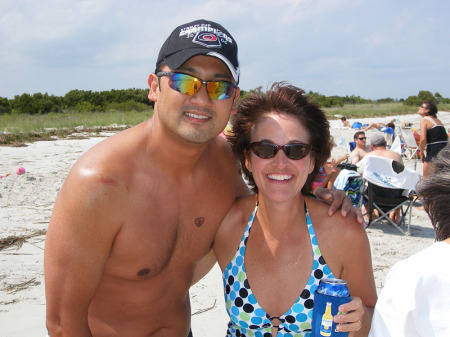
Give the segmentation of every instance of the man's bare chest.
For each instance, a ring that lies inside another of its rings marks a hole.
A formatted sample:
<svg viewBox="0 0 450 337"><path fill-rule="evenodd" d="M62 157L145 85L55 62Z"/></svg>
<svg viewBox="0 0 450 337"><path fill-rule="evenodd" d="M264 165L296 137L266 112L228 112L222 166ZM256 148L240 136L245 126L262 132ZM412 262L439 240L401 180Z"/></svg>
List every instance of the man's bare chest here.
<svg viewBox="0 0 450 337"><path fill-rule="evenodd" d="M151 278L159 274L166 269L192 266L210 250L216 233L222 221L234 200L234 192L226 188L219 192L206 189L197 186L190 191L182 191L158 193L149 198L137 200L124 209L124 221L121 229L114 240L108 265L110 271L131 279Z"/></svg>

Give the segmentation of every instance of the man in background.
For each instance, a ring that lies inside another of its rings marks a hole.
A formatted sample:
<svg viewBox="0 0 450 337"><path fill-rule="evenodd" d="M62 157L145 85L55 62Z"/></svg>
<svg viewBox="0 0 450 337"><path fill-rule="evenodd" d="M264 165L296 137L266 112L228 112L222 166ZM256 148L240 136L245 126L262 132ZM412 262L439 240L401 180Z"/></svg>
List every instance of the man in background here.
<svg viewBox="0 0 450 337"><path fill-rule="evenodd" d="M387 145L384 136L380 133L376 133L371 136L370 141L371 145L370 146L372 151L366 154L365 157L375 156L380 157L391 159L403 165L403 162L400 154L396 152L390 150L386 148ZM384 189L374 185L373 188L373 193L380 197L400 197L404 191L401 189ZM389 214L389 217L396 223L398 223L400 218L400 208L398 208ZM375 208L374 212L379 216L377 211Z"/></svg>
<svg viewBox="0 0 450 337"><path fill-rule="evenodd" d="M371 151L368 153L366 153L366 156L375 156L389 158L394 160L402 164L403 164L402 158L400 154L391 150L387 149L387 145L386 141L384 137L381 133L377 133L373 135L372 135L370 139L370 143Z"/></svg>
<svg viewBox="0 0 450 337"><path fill-rule="evenodd" d="M359 131L354 134L354 137L355 147L350 154L351 163L354 164L358 163L367 153L371 151L371 150L370 146L366 145L366 139L365 132L363 131Z"/></svg>

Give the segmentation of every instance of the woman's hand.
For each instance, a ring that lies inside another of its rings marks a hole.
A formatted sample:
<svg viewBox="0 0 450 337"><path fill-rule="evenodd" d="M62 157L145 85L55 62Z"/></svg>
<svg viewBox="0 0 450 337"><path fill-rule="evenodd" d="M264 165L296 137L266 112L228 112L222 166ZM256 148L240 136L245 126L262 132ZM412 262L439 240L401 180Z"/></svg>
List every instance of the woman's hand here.
<svg viewBox="0 0 450 337"><path fill-rule="evenodd" d="M336 324L337 322L336 329L339 332L350 332L349 336L358 336L356 332L360 331L363 326L365 311L364 306L360 298L356 297L352 297L351 301L340 306L339 307L339 312L342 312L344 314L339 314L334 316L333 320Z"/></svg>

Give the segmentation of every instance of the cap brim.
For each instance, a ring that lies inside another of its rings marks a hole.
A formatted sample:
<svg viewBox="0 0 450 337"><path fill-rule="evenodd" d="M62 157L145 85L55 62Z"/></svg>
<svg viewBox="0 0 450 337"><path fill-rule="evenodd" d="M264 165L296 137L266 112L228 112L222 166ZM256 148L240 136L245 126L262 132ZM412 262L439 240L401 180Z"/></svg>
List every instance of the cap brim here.
<svg viewBox="0 0 450 337"><path fill-rule="evenodd" d="M220 53L214 52L200 48L189 48L191 49L186 49L173 54L166 57L164 61L173 71L179 68L186 62L194 56L203 55L215 57L219 59L226 65L229 70L234 80L238 83L239 81L239 70L234 68L234 67L230 61Z"/></svg>

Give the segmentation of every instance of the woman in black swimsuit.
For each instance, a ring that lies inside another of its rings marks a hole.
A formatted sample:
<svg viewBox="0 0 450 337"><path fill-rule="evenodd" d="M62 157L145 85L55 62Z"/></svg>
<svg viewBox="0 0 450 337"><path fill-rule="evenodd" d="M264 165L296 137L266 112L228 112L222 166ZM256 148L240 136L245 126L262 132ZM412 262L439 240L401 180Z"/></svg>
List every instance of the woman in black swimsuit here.
<svg viewBox="0 0 450 337"><path fill-rule="evenodd" d="M419 145L422 156L423 168L423 178L427 178L430 173L430 161L447 145L448 137L446 130L441 121L437 117L437 108L435 104L428 101L424 101L419 108L418 114L423 117L420 122L420 138Z"/></svg>

